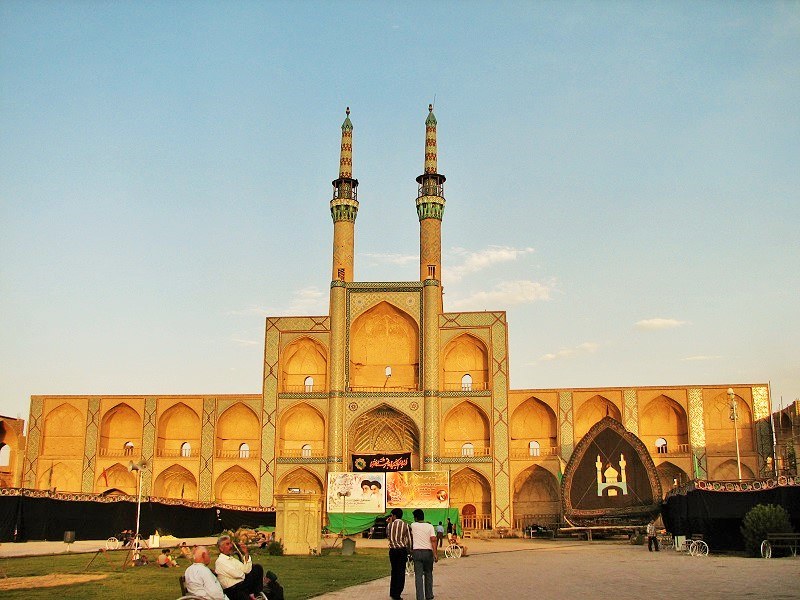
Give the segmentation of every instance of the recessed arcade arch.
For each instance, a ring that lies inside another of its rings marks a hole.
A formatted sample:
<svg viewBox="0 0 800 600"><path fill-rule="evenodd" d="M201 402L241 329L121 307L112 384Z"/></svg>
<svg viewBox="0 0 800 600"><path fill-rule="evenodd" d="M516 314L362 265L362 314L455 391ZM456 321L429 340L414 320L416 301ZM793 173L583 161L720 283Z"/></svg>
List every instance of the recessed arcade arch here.
<svg viewBox="0 0 800 600"><path fill-rule="evenodd" d="M197 500L197 483L193 474L181 465L173 465L163 471L157 476L153 486L153 495L157 497L170 498L175 498L189 500Z"/></svg>
<svg viewBox="0 0 800 600"><path fill-rule="evenodd" d="M307 492L323 495L323 483L316 474L302 467L293 470L281 477L275 493L286 493L291 489L298 489L302 492Z"/></svg>
<svg viewBox="0 0 800 600"><path fill-rule="evenodd" d="M710 454L735 452L736 442L733 422L730 418L731 410L727 394L721 393L704 406L705 410L706 447ZM751 452L754 448L752 414L748 405L741 396L736 396L738 419L737 424L739 443L740 452Z"/></svg>
<svg viewBox="0 0 800 600"><path fill-rule="evenodd" d="M418 389L419 368L419 332L417 324L411 316L385 301L378 304L355 319L351 328L350 343L349 386L355 389L371 389L375 391L382 389L397 389L414 390ZM392 371L387 371L386 367L390 367Z"/></svg>
<svg viewBox="0 0 800 600"><path fill-rule="evenodd" d="M191 447L191 452L189 456L197 455L201 445L201 426L200 419L196 412L180 401L171 407L162 414L158 422L157 455L164 457L186 457L186 452L181 448Z"/></svg>
<svg viewBox="0 0 800 600"><path fill-rule="evenodd" d="M536 397L530 397L518 406L512 413L510 423L510 431L512 456L531 456L530 448L531 442L537 442L540 448L539 455L549 455L557 444L557 422L556 415L550 407Z"/></svg>
<svg viewBox="0 0 800 600"><path fill-rule="evenodd" d="M615 404L603 396L599 395L595 395L582 404L575 415L574 436L575 441L578 442L584 437L591 427L607 416L621 422L622 420L620 411Z"/></svg>
<svg viewBox="0 0 800 600"><path fill-rule="evenodd" d="M414 422L410 417L387 405L381 405L363 414L354 421L349 430L350 449L352 453L364 454L379 453L401 453L410 452L412 456L412 468L419 468L419 432Z"/></svg>
<svg viewBox="0 0 800 600"><path fill-rule="evenodd" d="M442 379L443 389L467 391L488 389L488 352L484 343L470 334L462 334L448 343L443 353ZM466 380L469 385L464 385Z"/></svg>
<svg viewBox="0 0 800 600"><path fill-rule="evenodd" d="M533 465L520 473L514 482L513 509L515 523L520 523L522 527L535 523L539 524L544 523L557 522L560 506L558 483L554 475L541 466Z"/></svg>
<svg viewBox="0 0 800 600"><path fill-rule="evenodd" d="M82 457L84 448L84 437L86 432L85 419L81 413L71 405L66 403L59 406L49 413L45 419L44 428L43 450L42 454L46 456L75 457Z"/></svg>
<svg viewBox="0 0 800 600"><path fill-rule="evenodd" d="M100 433L100 456L121 456L137 454L141 454L142 438L142 420L138 413L126 403L120 403L104 414L101 422ZM129 441L133 446L133 451L126 451L126 445Z"/></svg>
<svg viewBox="0 0 800 600"><path fill-rule="evenodd" d="M117 463L102 470L95 483L95 492L103 492L112 489L118 490L124 494L133 495L137 494L137 483L136 476L120 463Z"/></svg>
<svg viewBox="0 0 800 600"><path fill-rule="evenodd" d="M725 461L714 469L710 479L715 480L719 480L734 481L739 479L737 464L736 459L731 459ZM742 462L741 469L742 479L747 480L755 479L755 476L752 470Z"/></svg>
<svg viewBox="0 0 800 600"><path fill-rule="evenodd" d="M662 438L666 441L666 452L661 453L688 452L688 420L685 410L675 400L664 395L661 395L651 401L644 407L640 418L639 437L652 454L658 453L656 441Z"/></svg>
<svg viewBox="0 0 800 600"><path fill-rule="evenodd" d="M460 470L451 476L451 507L458 508L462 521L462 526L466 529L486 529L491 528L491 486L483 475L469 467Z"/></svg>
<svg viewBox="0 0 800 600"><path fill-rule="evenodd" d="M215 496L218 501L234 505L253 506L258 506L258 486L255 477L250 473L244 469L238 466L233 466L223 472L217 479L215 483Z"/></svg>
<svg viewBox="0 0 800 600"><path fill-rule="evenodd" d="M278 427L279 448L283 456L303 456L303 447L309 445L311 456L323 456L325 448L325 421L323 415L314 407L304 402L300 402L290 408L281 416Z"/></svg>
<svg viewBox="0 0 800 600"><path fill-rule="evenodd" d="M308 337L301 337L285 347L282 353L280 380L283 392L305 393L312 392L325 392L327 379L327 352L324 346L317 341ZM311 378L311 386L307 378Z"/></svg>
<svg viewBox="0 0 800 600"><path fill-rule="evenodd" d="M470 401L464 401L457 405L445 416L442 436L444 444L443 451L444 456L457 456L462 455L462 449L465 444L470 443L474 446L474 452L470 455L483 456L490 453L491 438L489 420L483 411Z"/></svg>
<svg viewBox="0 0 800 600"><path fill-rule="evenodd" d="M258 458L258 450L261 430L259 420L254 411L241 402L237 402L224 411L217 421L215 431L216 457L221 458ZM247 445L248 450L244 455L240 450L243 443Z"/></svg>

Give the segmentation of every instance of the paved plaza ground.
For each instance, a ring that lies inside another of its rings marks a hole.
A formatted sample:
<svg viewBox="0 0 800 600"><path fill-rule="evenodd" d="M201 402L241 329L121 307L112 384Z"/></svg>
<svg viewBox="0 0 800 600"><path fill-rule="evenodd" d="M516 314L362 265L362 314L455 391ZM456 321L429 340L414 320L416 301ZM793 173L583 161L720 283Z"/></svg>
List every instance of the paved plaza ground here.
<svg viewBox="0 0 800 600"><path fill-rule="evenodd" d="M646 546L633 546L623 541L538 540L503 539L499 540L466 540L470 555L459 559L441 559L434 568L434 591L436 600L485 600L490 599L583 600L587 598L611 598L615 600L779 600L800 599L800 557L767 560L715 554L704 557L693 557L670 550L648 553ZM355 598L371 600L388 598L388 556L387 552L387 577L357 586L318 596L316 600L351 600ZM55 553L65 552L64 542L31 542L23 544L2 544L0 557ZM386 548L386 541L356 538L356 548ZM72 546L72 551L94 551L102 543L97 541L79 541ZM414 579L409 575L403 596L404 600L414 600ZM185 540L190 544L214 542L214 538L194 538Z"/></svg>
<svg viewBox="0 0 800 600"><path fill-rule="evenodd" d="M441 559L434 567L434 593L437 600L535 599L540 600L584 600L588 598L612 598L616 600L723 600L752 599L777 600L800 599L800 557L767 560L734 556L693 557L670 550L650 553L645 546L632 546L628 542L506 539L486 541L466 540L470 555L460 559ZM388 599L389 577L320 596L316 600ZM407 576L403 599L415 600L413 576Z"/></svg>

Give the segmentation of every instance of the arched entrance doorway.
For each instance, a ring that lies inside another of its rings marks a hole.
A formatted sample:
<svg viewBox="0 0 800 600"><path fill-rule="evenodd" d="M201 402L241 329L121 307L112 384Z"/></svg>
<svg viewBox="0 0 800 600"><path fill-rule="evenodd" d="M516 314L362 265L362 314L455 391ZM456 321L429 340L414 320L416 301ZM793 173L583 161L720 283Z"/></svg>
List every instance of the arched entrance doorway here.
<svg viewBox="0 0 800 600"><path fill-rule="evenodd" d="M411 470L421 470L419 455L419 431L411 418L397 410L387 405L382 405L365 413L356 419L350 428L348 437L350 449L351 459L353 454L411 453Z"/></svg>

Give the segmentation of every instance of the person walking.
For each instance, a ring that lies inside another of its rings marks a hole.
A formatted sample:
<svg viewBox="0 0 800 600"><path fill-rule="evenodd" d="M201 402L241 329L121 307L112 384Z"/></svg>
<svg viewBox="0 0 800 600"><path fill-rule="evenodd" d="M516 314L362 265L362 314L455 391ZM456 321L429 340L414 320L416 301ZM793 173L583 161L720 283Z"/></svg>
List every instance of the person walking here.
<svg viewBox="0 0 800 600"><path fill-rule="evenodd" d="M390 588L390 599L395 600L400 600L405 585L405 567L411 543L411 536L409 525L402 520L403 512L401 508L394 508L391 513L387 527L386 533L389 544L389 559L391 567Z"/></svg>
<svg viewBox="0 0 800 600"><path fill-rule="evenodd" d="M656 530L655 521L651 521L647 526L646 533L647 531L648 546L648 550L652 552L654 546L657 553L659 550L659 544Z"/></svg>
<svg viewBox="0 0 800 600"><path fill-rule="evenodd" d="M447 518L446 531L447 537L449 542L452 543L452 536L454 532L454 527L452 522L450 518L449 517Z"/></svg>
<svg viewBox="0 0 800 600"><path fill-rule="evenodd" d="M423 522L424 518L424 511L420 509L414 509L413 514L415 521L410 527L412 540L412 553L415 570L415 576L416 600L433 600L434 596L433 589L433 564L438 561L437 538L434 528L430 523Z"/></svg>
<svg viewBox="0 0 800 600"><path fill-rule="evenodd" d="M444 533L444 526L440 520L435 529L437 541L437 546L442 548Z"/></svg>

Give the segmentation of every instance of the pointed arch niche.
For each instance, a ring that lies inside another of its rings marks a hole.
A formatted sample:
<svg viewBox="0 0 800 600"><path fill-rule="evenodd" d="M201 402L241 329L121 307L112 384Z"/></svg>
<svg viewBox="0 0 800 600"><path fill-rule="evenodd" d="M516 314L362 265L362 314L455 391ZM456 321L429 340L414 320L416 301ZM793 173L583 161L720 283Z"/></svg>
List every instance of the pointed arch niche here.
<svg viewBox="0 0 800 600"><path fill-rule="evenodd" d="M244 469L238 466L233 466L222 473L217 479L214 486L215 492L215 497L217 501L229 504L247 506L258 506L258 486L255 477L250 473Z"/></svg>
<svg viewBox="0 0 800 600"><path fill-rule="evenodd" d="M44 467L39 478L38 489L49 489L64 492L77 492L81 491L81 479L79 475L80 469L79 465L72 465L57 461L47 465L41 465Z"/></svg>
<svg viewBox="0 0 800 600"><path fill-rule="evenodd" d="M136 411L126 403L121 403L111 409L103 415L100 428L100 456L137 456L141 455L142 437L142 419ZM131 443L133 449L129 451L130 445Z"/></svg>
<svg viewBox="0 0 800 600"><path fill-rule="evenodd" d="M201 425L199 415L185 404L180 402L171 407L162 414L158 421L157 456L162 457L184 457L198 456L201 445Z"/></svg>
<svg viewBox="0 0 800 600"><path fill-rule="evenodd" d="M98 493L113 489L128 495L136 495L137 491L137 486L136 475L130 471L120 463L115 464L105 468L104 473L102 469L95 483L95 491Z"/></svg>
<svg viewBox="0 0 800 600"><path fill-rule="evenodd" d="M640 418L639 436L652 455L659 454L689 453L688 426L688 419L685 410L675 400L664 395L660 395L645 406ZM663 442L658 441L664 439L667 448L663 449ZM670 489L672 485L671 479L669 485L665 489Z"/></svg>
<svg viewBox="0 0 800 600"><path fill-rule="evenodd" d="M186 500L197 500L197 484L196 479L193 474L184 467L179 465L173 465L160 473L156 478L153 488L153 493L154 497L185 499Z"/></svg>
<svg viewBox="0 0 800 600"><path fill-rule="evenodd" d="M706 446L708 454L727 454L736 452L736 442L733 422L730 418L730 408L728 395L723 392L704 405L706 440ZM754 448L753 435L754 427L750 408L743 398L737 395L736 399L737 403L738 423L737 423L740 452L752 452ZM738 480L738 474L732 478Z"/></svg>
<svg viewBox="0 0 800 600"><path fill-rule="evenodd" d="M486 456L491 454L491 441L489 421L484 412L470 401L464 401L457 405L445 416L443 430L443 445L442 452L444 456Z"/></svg>
<svg viewBox="0 0 800 600"><path fill-rule="evenodd" d="M690 479L686 472L679 467L669 461L665 461L658 465L656 469L661 485L663 497L677 485L678 486L688 482Z"/></svg>
<svg viewBox="0 0 800 600"><path fill-rule="evenodd" d="M74 406L65 403L59 406L49 413L45 419L44 428L43 450L42 455L47 456L70 457L82 457L84 449L84 438L86 431L85 418Z"/></svg>
<svg viewBox="0 0 800 600"><path fill-rule="evenodd" d="M464 468L451 476L451 507L457 507L461 516L462 526L466 529L490 529L492 525L491 512L491 487L484 476L471 468Z"/></svg>
<svg viewBox="0 0 800 600"><path fill-rule="evenodd" d="M443 362L442 381L444 390L467 391L488 389L488 352L485 344L470 334L463 334L451 341L446 347L443 353Z"/></svg>
<svg viewBox="0 0 800 600"><path fill-rule="evenodd" d="M255 413L247 406L241 402L237 402L224 411L217 421L215 432L216 457L226 459L255 459L259 457L260 434L261 430L259 420ZM246 452L242 448L242 444L246 444Z"/></svg>
<svg viewBox="0 0 800 600"><path fill-rule="evenodd" d="M550 407L536 397L530 397L517 407L512 414L510 423L511 445L511 457L516 458L528 458L534 456L549 456L555 454L557 443L557 422L556 415ZM538 443L538 455L533 453L531 441Z"/></svg>
<svg viewBox="0 0 800 600"><path fill-rule="evenodd" d="M18 452L18 437L15 431L0 419L0 486L5 487L15 487L14 476L16 463L16 459Z"/></svg>
<svg viewBox="0 0 800 600"><path fill-rule="evenodd" d="M714 469L710 479L714 480L733 481L737 481L739 478L738 474L737 463L735 459L731 459L725 461ZM753 472L746 464L742 463L741 466L742 480L751 480L756 478Z"/></svg>
<svg viewBox="0 0 800 600"><path fill-rule="evenodd" d="M519 474L514 482L513 507L515 527L523 528L528 525L558 522L560 508L559 485L554 475L541 466L533 465Z"/></svg>
<svg viewBox="0 0 800 600"><path fill-rule="evenodd" d="M324 346L317 341L308 337L301 337L285 347L282 353L280 381L282 392L294 393L326 392L328 379L327 362L327 351Z"/></svg>
<svg viewBox="0 0 800 600"><path fill-rule="evenodd" d="M413 420L408 416L387 405L381 405L365 413L356 419L350 427L348 434L350 442L350 453L366 454L377 453L392 453L411 452L412 469L420 469L419 448L419 432Z"/></svg>
<svg viewBox="0 0 800 600"><path fill-rule="evenodd" d="M297 468L281 477L275 493L288 493L290 488L299 489L304 493L311 493L323 495L323 485L321 480L312 472L304 468Z"/></svg>
<svg viewBox="0 0 800 600"><path fill-rule="evenodd" d="M291 407L281 416L278 429L279 438L278 442L281 456L296 457L320 457L325 455L326 442L325 431L325 421L321 413L309 404L302 402ZM311 450L303 449L309 445Z"/></svg>
<svg viewBox="0 0 800 600"><path fill-rule="evenodd" d="M575 415L574 438L576 442L579 442L591 428L594 425L607 416L621 422L622 420L620 411L615 404L603 396L599 395L595 395L582 404Z"/></svg>
<svg viewBox="0 0 800 600"><path fill-rule="evenodd" d="M351 389L363 391L402 390L417 390L419 377L419 332L417 324L411 316L386 302L381 302L355 319L351 327L350 344L349 385Z"/></svg>

